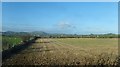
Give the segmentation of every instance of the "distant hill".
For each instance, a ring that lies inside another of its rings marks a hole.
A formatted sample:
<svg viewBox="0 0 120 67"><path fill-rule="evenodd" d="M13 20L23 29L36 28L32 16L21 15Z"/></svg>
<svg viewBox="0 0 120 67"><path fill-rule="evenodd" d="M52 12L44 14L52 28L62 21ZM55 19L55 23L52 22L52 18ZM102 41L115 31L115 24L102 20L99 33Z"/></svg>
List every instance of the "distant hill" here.
<svg viewBox="0 0 120 67"><path fill-rule="evenodd" d="M28 32L32 35L35 36L45 36L50 35L48 33L41 31L36 31L32 32Z"/></svg>
<svg viewBox="0 0 120 67"><path fill-rule="evenodd" d="M11 36L15 36L22 35L20 36L24 35L28 35L30 33L26 32L17 32L9 31L5 31L7 32L2 32L2 35Z"/></svg>
<svg viewBox="0 0 120 67"><path fill-rule="evenodd" d="M37 36L45 36L49 34L41 31L28 32L19 32L9 31L5 31L7 32L2 32L2 35L11 36L22 36L26 35Z"/></svg>
<svg viewBox="0 0 120 67"><path fill-rule="evenodd" d="M41 31L27 32L19 32L9 31L5 31L7 32L2 32L2 35L9 36L24 36L28 35L33 36L43 37L54 38L115 38L120 37L120 35L111 33L103 34L91 34L85 35L71 34L56 34L58 33L54 34L51 34Z"/></svg>

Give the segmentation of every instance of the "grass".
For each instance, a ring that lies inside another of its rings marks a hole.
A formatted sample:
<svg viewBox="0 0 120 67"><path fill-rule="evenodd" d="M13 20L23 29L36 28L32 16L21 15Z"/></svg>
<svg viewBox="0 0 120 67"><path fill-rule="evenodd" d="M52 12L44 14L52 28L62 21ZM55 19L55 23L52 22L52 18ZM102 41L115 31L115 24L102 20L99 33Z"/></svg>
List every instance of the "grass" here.
<svg viewBox="0 0 120 67"><path fill-rule="evenodd" d="M16 45L20 44L22 41L23 40L19 37L14 37L16 36L11 37L7 36L2 36L2 44L3 42L2 46L3 50L5 50L9 48L14 47Z"/></svg>

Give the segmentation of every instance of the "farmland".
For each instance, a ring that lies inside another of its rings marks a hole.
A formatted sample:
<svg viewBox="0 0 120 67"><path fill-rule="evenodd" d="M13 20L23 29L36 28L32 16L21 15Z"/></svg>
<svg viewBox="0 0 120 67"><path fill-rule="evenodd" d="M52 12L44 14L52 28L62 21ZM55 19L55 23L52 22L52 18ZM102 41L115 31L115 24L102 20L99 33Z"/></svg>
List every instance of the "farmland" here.
<svg viewBox="0 0 120 67"><path fill-rule="evenodd" d="M5 61L3 61L3 65L92 65L105 64L103 65L109 64L113 65L117 63L116 60L117 55L118 57L118 39L116 38L39 38L34 42L29 47L15 55Z"/></svg>
<svg viewBox="0 0 120 67"><path fill-rule="evenodd" d="M2 51L12 48L15 46L26 43L27 42L31 40L32 38L33 40L33 37L28 35L18 35L20 36L16 35L18 36L12 35L7 36L9 35L3 35L1 39L2 39Z"/></svg>
<svg viewBox="0 0 120 67"><path fill-rule="evenodd" d="M16 45L20 44L22 41L23 40L19 37L11 36L13 37L3 36L2 35L2 40L3 46L2 44L2 49L5 50L9 48L14 47Z"/></svg>

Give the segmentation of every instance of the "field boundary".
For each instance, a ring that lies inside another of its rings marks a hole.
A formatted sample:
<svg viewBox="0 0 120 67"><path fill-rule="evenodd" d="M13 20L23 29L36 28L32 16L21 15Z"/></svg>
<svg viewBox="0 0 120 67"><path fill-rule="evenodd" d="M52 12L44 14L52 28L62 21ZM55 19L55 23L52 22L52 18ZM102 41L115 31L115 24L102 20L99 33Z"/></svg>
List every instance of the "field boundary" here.
<svg viewBox="0 0 120 67"><path fill-rule="evenodd" d="M36 38L33 39L29 41L24 43L25 44L20 44L6 50L2 51L2 61L4 61L8 58L9 58L14 55L18 53L31 45L32 45L33 42L35 42ZM28 46L28 44L29 44L29 45Z"/></svg>

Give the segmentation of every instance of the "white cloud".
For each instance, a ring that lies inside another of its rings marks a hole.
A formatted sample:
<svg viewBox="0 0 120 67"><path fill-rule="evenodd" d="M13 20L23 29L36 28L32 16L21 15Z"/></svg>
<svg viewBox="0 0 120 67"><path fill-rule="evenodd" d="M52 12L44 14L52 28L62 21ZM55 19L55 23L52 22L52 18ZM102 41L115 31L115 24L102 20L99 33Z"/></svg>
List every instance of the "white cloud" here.
<svg viewBox="0 0 120 67"><path fill-rule="evenodd" d="M61 29L69 29L74 28L76 27L71 24L67 22L63 21L59 23L58 24L57 26Z"/></svg>

